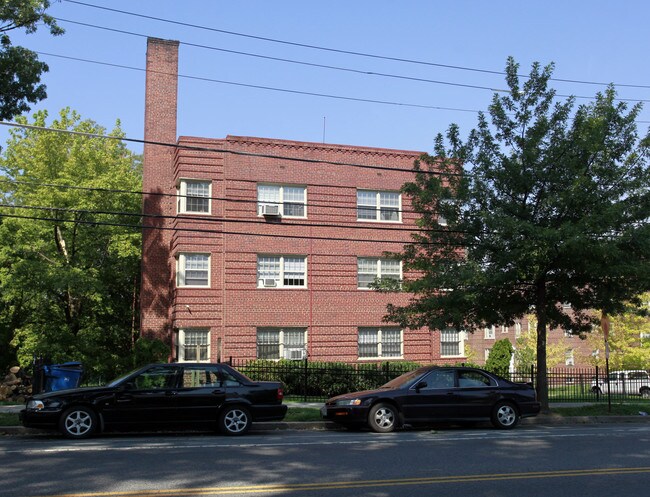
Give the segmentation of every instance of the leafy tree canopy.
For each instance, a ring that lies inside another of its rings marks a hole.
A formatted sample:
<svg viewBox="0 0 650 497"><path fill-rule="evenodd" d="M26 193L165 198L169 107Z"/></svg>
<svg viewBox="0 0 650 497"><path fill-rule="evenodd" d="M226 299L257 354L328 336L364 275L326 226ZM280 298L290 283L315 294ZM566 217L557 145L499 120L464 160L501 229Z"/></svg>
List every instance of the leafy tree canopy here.
<svg viewBox="0 0 650 497"><path fill-rule="evenodd" d="M15 116L30 110L30 105L46 98L46 86L40 83L41 74L48 71L48 66L39 60L36 53L25 48L12 45L9 33L17 29L23 29L27 33L34 33L41 24L47 25L52 35L61 35L64 31L56 23L54 18L45 13L50 6L51 2L47 0L0 0L0 119L5 120L11 119Z"/></svg>
<svg viewBox="0 0 650 497"><path fill-rule="evenodd" d="M611 370L638 369L648 369L650 362L650 291L640 296L641 301L645 303L645 308L635 308L610 317L610 328L608 336L610 351L609 365ZM588 358L593 365L603 367L605 366L605 343L602 329L598 326L592 334L587 338L590 344L598 353L593 355Z"/></svg>
<svg viewBox="0 0 650 497"><path fill-rule="evenodd" d="M514 348L508 339L502 339L495 342L491 350L485 365L485 369L486 369L502 376L507 376L510 369L511 360L514 350Z"/></svg>
<svg viewBox="0 0 650 497"><path fill-rule="evenodd" d="M577 333L588 332L595 321L592 310L601 309L611 315L621 311L627 303L639 305L638 295L650 287L650 170L648 166L649 136L640 141L635 122L641 106L617 102L614 87L608 87L591 102L576 107L573 97L560 102L548 84L554 67L533 64L529 77L522 82L515 61L510 57L506 69L507 93L495 94L486 114L480 112L477 126L464 141L456 124L450 126L445 136L437 135L434 156L425 155L416 164L416 179L402 188L419 214L420 231L401 255L405 270L414 276L404 282L404 289L414 295L406 306L389 306L386 319L410 327L476 329L492 325L509 325L531 311L537 318L537 389L544 410L548 408L548 388L546 376L546 328L558 327ZM571 303L570 312L562 303Z"/></svg>
<svg viewBox="0 0 650 497"><path fill-rule="evenodd" d="M141 173L138 161L120 140L25 128L15 128L0 160L1 223L0 228L0 299L2 312L0 323L9 334L22 366L29 364L33 355L42 355L56 362L75 360L82 361L88 370L108 377L133 364L125 364L134 350L138 323L137 308L141 236L138 228L141 204L140 196L132 193L141 190ZM106 131L91 120L84 120L75 112L65 108L49 127L60 130L106 136ZM32 125L46 127L47 112L37 112ZM123 136L118 124L109 135L116 138ZM27 124L26 118L18 117L19 122Z"/></svg>

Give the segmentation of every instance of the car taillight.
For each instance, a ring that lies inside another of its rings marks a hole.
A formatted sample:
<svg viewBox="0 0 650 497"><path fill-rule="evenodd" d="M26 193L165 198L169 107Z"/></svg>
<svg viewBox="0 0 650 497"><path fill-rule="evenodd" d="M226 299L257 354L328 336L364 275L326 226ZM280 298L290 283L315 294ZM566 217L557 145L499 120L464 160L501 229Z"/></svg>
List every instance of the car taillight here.
<svg viewBox="0 0 650 497"><path fill-rule="evenodd" d="M278 388L277 391L277 400L282 401L284 397L283 389L282 388Z"/></svg>

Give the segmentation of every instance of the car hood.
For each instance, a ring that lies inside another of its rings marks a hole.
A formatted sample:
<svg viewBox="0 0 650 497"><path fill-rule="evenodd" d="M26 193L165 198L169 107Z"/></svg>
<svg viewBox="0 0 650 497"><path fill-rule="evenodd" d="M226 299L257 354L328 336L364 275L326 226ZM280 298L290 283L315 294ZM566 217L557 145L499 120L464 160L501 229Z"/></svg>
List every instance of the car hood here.
<svg viewBox="0 0 650 497"><path fill-rule="evenodd" d="M376 396L385 393L394 389L384 388L379 388L377 389L367 390L348 393L333 397L328 399L326 403L336 402L338 400L342 400L358 398L364 398Z"/></svg>
<svg viewBox="0 0 650 497"><path fill-rule="evenodd" d="M79 394L83 395L99 393L106 393L115 391L114 387L102 386L104 387L84 387L69 389L58 390L49 392L40 393L32 396L31 399L42 400L64 396L70 396Z"/></svg>

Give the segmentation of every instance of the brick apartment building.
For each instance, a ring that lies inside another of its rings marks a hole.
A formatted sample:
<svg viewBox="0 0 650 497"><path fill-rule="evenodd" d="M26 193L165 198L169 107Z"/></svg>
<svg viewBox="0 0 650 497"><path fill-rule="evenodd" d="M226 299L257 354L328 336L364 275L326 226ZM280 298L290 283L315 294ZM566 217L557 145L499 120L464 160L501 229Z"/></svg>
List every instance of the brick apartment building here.
<svg viewBox="0 0 650 497"><path fill-rule="evenodd" d="M495 340L476 332L471 338L461 331L404 330L383 321L387 303L406 304L407 294L380 294L367 287L376 277L401 278L401 264L383 257L384 251L400 251L415 227L415 214L399 191L403 183L413 179L412 166L420 152L231 136L221 139L176 137L178 42L149 38L147 54L143 191L144 220L141 305L142 333L159 336L172 345L174 360L276 359L285 358L351 362L401 359L426 363L463 361L468 337L477 362L484 362L483 350Z"/></svg>

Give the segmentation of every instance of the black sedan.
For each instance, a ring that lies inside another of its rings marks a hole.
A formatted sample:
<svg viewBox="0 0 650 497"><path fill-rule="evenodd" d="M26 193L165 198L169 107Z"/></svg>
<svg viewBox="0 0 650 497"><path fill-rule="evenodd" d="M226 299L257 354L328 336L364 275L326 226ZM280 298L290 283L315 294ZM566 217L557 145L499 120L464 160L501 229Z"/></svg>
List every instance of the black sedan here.
<svg viewBox="0 0 650 497"><path fill-rule="evenodd" d="M226 364L188 363L171 364L151 364L136 370L102 387L89 387L56 391L35 395L27 400L26 407L19 415L24 426L36 428L57 429L70 438L85 438L102 431L131 429L144 430L174 429L179 428L205 429L216 428L226 435L239 435L247 432L253 421L283 420L288 407L282 404L283 388L280 382L255 382Z"/></svg>
<svg viewBox="0 0 650 497"><path fill-rule="evenodd" d="M505 429L515 428L520 418L535 416L540 412L540 404L537 400L534 388L529 384L512 382L489 372L477 368L427 366L399 376L378 389L345 394L329 399L321 409L321 417L349 427L366 425L376 432L390 432L403 425L415 425L436 422L466 422L491 421L495 427Z"/></svg>

